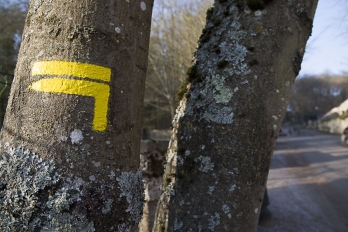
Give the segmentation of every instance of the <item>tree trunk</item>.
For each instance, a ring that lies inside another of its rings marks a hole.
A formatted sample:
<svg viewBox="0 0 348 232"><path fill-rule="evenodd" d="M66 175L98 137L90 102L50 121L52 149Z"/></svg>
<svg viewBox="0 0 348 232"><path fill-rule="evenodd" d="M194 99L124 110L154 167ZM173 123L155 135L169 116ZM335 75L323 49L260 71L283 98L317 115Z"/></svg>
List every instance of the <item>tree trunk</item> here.
<svg viewBox="0 0 348 232"><path fill-rule="evenodd" d="M275 1L243 0L231 1L215 0L215 6L207 11L207 24L199 41L199 45L193 65L188 71L187 90L180 104L173 122L173 134L167 155L167 165L163 180L162 193L158 207L154 231L256 231L259 214L272 154L280 126L285 113L293 83L299 71L307 39L311 33L312 21L317 4L316 0Z"/></svg>
<svg viewBox="0 0 348 232"><path fill-rule="evenodd" d="M129 1L88 0L84 1L34 1L30 3L14 80L3 129L1 133L1 151L4 155L1 160L0 178L1 203L0 210L0 228L6 231L134 231L141 217L143 204L143 187L139 162L139 150L141 134L141 117L151 18L153 0Z"/></svg>

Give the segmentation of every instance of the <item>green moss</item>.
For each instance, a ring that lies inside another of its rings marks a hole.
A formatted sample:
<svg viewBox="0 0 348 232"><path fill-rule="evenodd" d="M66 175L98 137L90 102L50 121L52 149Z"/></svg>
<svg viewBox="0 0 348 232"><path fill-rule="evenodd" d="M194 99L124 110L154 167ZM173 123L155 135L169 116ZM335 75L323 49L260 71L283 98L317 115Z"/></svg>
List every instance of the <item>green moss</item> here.
<svg viewBox="0 0 348 232"><path fill-rule="evenodd" d="M272 2L272 0L247 0L247 4L252 10L256 10L263 9L265 6L266 5Z"/></svg>
<svg viewBox="0 0 348 232"><path fill-rule="evenodd" d="M250 9L254 10L263 9L265 5L263 1L259 0L247 0L247 4Z"/></svg>
<svg viewBox="0 0 348 232"><path fill-rule="evenodd" d="M221 52L220 47L218 45L214 45L213 47L213 51L218 54L222 53Z"/></svg>
<svg viewBox="0 0 348 232"><path fill-rule="evenodd" d="M217 19L213 21L214 26L216 27L220 25L221 24L221 20L219 19Z"/></svg>
<svg viewBox="0 0 348 232"><path fill-rule="evenodd" d="M236 6L240 9L242 9L244 5L244 0L236 0Z"/></svg>
<svg viewBox="0 0 348 232"><path fill-rule="evenodd" d="M226 67L228 63L226 60L221 60L217 63L217 67L221 69L222 68Z"/></svg>
<svg viewBox="0 0 348 232"><path fill-rule="evenodd" d="M214 7L209 7L211 8L208 8L206 15L206 20L210 20L212 17L214 11Z"/></svg>
<svg viewBox="0 0 348 232"><path fill-rule="evenodd" d="M201 43L205 43L209 41L210 39L210 34L205 34L207 35L202 35L200 42L201 40Z"/></svg>
<svg viewBox="0 0 348 232"><path fill-rule="evenodd" d="M258 60L257 59L253 59L253 60L249 62L250 67L251 66L258 65Z"/></svg>
<svg viewBox="0 0 348 232"><path fill-rule="evenodd" d="M184 95L187 91L187 85L195 80L196 81L201 81L201 74L198 70L196 65L194 65L188 68L186 73L188 76L184 82L182 84L178 93L178 97L181 101Z"/></svg>
<svg viewBox="0 0 348 232"><path fill-rule="evenodd" d="M205 42L209 41L210 37L210 35L211 31L209 29L205 28L202 30L202 33L199 39L201 43L205 43Z"/></svg>
<svg viewBox="0 0 348 232"><path fill-rule="evenodd" d="M187 91L187 86L189 82L188 79L188 77L182 84L179 90L177 95L178 95L179 102L181 99L182 101L182 99Z"/></svg>
<svg viewBox="0 0 348 232"><path fill-rule="evenodd" d="M201 73L199 72L198 71L197 67L198 66L194 65L190 67L189 67L186 72L186 73L188 76L188 81L191 82L196 79L199 79L201 77Z"/></svg>
<svg viewBox="0 0 348 232"><path fill-rule="evenodd" d="M247 47L248 51L253 52L255 51L255 48L253 47Z"/></svg>

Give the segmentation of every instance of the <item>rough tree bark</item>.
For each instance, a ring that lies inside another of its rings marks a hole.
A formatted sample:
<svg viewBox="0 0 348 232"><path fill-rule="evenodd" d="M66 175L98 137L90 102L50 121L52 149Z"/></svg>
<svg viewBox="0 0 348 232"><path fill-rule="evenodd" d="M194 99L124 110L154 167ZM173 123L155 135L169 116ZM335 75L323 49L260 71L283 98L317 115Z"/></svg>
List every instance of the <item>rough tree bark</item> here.
<svg viewBox="0 0 348 232"><path fill-rule="evenodd" d="M143 202L141 171L139 167L139 150L141 131L141 116L153 0L97 0L71 1L31 0L19 56L5 121L1 134L0 187L0 229L7 231L134 231L141 217Z"/></svg>
<svg viewBox="0 0 348 232"><path fill-rule="evenodd" d="M256 231L258 219L271 157L281 123L285 113L293 83L299 71L306 43L311 31L317 0L270 1L250 0L216 0L214 6L207 11L207 23L199 42L199 46L192 66L188 72L187 89L179 106L173 124L173 134L167 154L167 164L163 180L162 193L158 207L154 231Z"/></svg>

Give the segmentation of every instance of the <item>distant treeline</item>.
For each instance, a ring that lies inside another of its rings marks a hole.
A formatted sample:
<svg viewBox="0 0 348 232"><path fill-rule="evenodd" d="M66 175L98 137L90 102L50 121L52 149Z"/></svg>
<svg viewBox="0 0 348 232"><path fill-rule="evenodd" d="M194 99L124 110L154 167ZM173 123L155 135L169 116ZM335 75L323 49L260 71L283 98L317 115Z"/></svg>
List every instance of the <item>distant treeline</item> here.
<svg viewBox="0 0 348 232"><path fill-rule="evenodd" d="M319 118L329 111L333 108L338 106L344 101L348 98L348 73L336 76L325 75L315 76L306 76L301 78L297 78L294 85L289 105L293 115L296 115L296 120L302 121L309 118L313 118L317 117Z"/></svg>

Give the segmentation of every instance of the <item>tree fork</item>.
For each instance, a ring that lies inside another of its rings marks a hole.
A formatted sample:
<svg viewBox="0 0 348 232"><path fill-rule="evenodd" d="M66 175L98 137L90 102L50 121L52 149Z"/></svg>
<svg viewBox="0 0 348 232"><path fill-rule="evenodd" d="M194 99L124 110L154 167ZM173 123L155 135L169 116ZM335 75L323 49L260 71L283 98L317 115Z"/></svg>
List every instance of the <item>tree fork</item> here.
<svg viewBox="0 0 348 232"><path fill-rule="evenodd" d="M123 1L96 0L76 1L30 1L20 52L4 124L1 134L1 150L0 189L2 197L0 211L0 228L11 231L134 231L142 215L143 199L143 188L141 174L139 167L139 150L141 135L141 118L151 19L153 0Z"/></svg>
<svg viewBox="0 0 348 232"><path fill-rule="evenodd" d="M216 0L214 6L207 11L207 23L199 42L193 65L199 77L189 76L187 88L173 121L173 134L167 154L167 164L163 180L162 194L158 205L154 231L256 231L259 214L272 154L280 126L286 110L294 80L298 74L307 39L311 33L312 21L318 0L272 1L226 1Z"/></svg>

